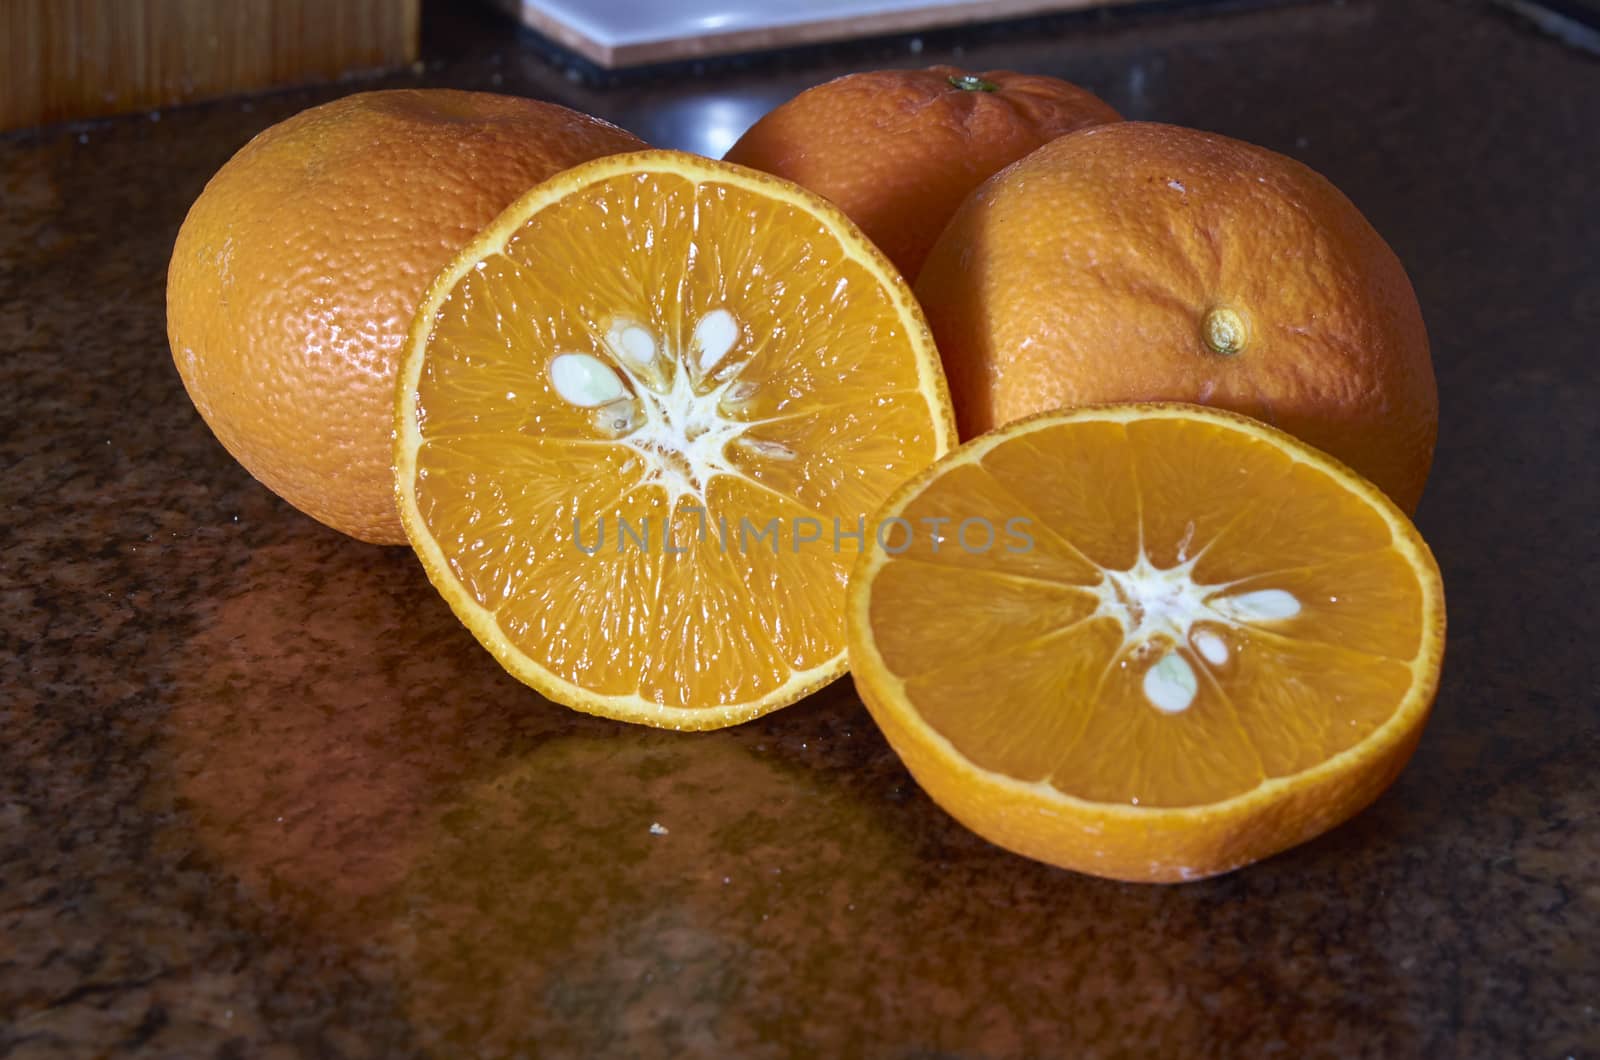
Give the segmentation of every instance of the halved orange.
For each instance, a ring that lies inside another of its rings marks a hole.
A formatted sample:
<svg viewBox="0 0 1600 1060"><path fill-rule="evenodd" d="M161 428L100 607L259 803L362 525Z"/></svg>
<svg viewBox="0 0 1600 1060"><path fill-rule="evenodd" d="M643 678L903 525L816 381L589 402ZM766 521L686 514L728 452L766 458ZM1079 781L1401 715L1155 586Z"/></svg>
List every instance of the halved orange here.
<svg viewBox="0 0 1600 1060"><path fill-rule="evenodd" d="M916 302L894 269L839 210L793 184L733 165L671 151L645 151L578 165L527 193L475 239L437 279L417 310L399 373L394 461L402 523L430 578L461 620L513 675L562 704L620 719L691 730L732 724L785 705L845 672L843 594L865 520L895 485L945 452L955 434L939 361Z"/></svg>
<svg viewBox="0 0 1600 1060"><path fill-rule="evenodd" d="M1000 846L1058 866L1128 881L1176 881L1223 873L1318 835L1367 806L1398 774L1416 745L1436 692L1443 651L1445 614L1439 568L1412 524L1378 489L1333 459L1280 431L1232 413L1186 405L1095 406L1023 420L964 445L899 488L876 517L877 532L852 573L847 610L853 676L868 708L919 784L953 816Z"/></svg>

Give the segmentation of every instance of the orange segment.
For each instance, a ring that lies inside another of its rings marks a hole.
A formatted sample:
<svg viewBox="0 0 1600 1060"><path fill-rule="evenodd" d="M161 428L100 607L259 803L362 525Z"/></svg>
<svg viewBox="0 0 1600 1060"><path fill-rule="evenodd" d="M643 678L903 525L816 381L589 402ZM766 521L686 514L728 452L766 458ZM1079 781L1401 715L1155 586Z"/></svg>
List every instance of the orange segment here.
<svg viewBox="0 0 1600 1060"><path fill-rule="evenodd" d="M1409 521L1381 492L1337 462L1282 432L1234 414L1182 404L1089 407L1025 420L967 444L899 488L876 516L877 524L903 523L906 533L868 546L852 572L847 613L854 675L862 698L917 780L955 817L1002 846L1057 865L1129 880L1177 880L1223 872L1301 841L1349 817L1376 797L1407 760L1431 706L1443 653L1443 593L1436 563ZM1004 548L950 530L1018 521L1029 547Z"/></svg>
<svg viewBox="0 0 1600 1060"><path fill-rule="evenodd" d="M476 239L436 281L418 310L402 364L396 411L395 473L403 523L430 577L460 618L511 673L559 702L607 716L680 728L708 728L744 720L786 704L844 672L844 590L867 518L896 485L943 453L953 438L953 421L936 354L910 290L881 256L836 209L791 184L730 165L672 152L643 152L569 170L526 194Z"/></svg>
<svg viewBox="0 0 1600 1060"><path fill-rule="evenodd" d="M743 437L756 444L730 451L730 463L748 478L796 501L826 523L831 534L836 519L841 529L855 530L893 488L927 463L927 450L905 444L925 431L928 400L917 390L906 390L828 407L780 414L753 422ZM795 455L791 459L773 460L764 455L772 445ZM857 461L846 464L831 455L840 448L857 454Z"/></svg>
<svg viewBox="0 0 1600 1060"><path fill-rule="evenodd" d="M1125 567L1131 565L1137 552L1137 539L1128 537L1124 529L1138 521L1139 499L1131 456L1120 442L1123 428L1116 424L1084 425L1083 444L1070 451L1042 450L1034 440L1020 437L1014 445L992 451L976 465L1013 499L1010 517L1020 516L1041 529L1038 535L1067 545L1091 567L1090 582L1098 579L1099 566ZM1079 525L1069 539L1059 534L1055 528L1070 521Z"/></svg>
<svg viewBox="0 0 1600 1060"><path fill-rule="evenodd" d="M887 664L904 679L946 675L950 666L974 659L1003 666L1002 654L1046 645L1057 655L1064 649L1059 640L1092 620L1098 602L1095 596L1075 586L1009 576L993 570L909 561L902 559L884 568L877 613L878 649ZM927 610L927 620L913 624L899 624L892 610L897 601L915 596Z"/></svg>

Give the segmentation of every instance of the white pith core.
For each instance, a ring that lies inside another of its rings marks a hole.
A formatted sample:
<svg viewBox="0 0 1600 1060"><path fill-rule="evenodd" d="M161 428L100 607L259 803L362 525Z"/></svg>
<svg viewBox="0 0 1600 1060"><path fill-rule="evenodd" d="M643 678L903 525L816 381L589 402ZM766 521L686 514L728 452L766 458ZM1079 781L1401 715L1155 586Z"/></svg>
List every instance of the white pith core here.
<svg viewBox="0 0 1600 1060"><path fill-rule="evenodd" d="M704 506L708 484L716 475L748 476L731 461L728 448L734 442L767 459L792 460L795 454L781 443L743 437L762 421L738 420L729 415L756 394L759 384L739 378L747 362L738 356L742 329L731 313L720 307L709 310L693 325L687 351L674 350L646 326L627 320L613 320L603 336L608 358L581 352L560 352L549 364L550 380L559 397L578 408L594 408L594 424L601 433L636 451L643 466L639 484L658 484L666 491L669 511L684 497Z"/></svg>
<svg viewBox="0 0 1600 1060"><path fill-rule="evenodd" d="M1190 708L1198 694L1199 683L1191 653L1213 668L1225 667L1234 655L1224 631L1282 621L1299 614L1301 603L1291 592L1277 588L1230 592L1227 586L1196 583L1192 573L1199 555L1165 568L1152 565L1142 548L1135 564L1127 570L1102 569L1102 580L1091 590L1099 597L1094 616L1116 619L1123 631L1123 644L1117 655L1125 662L1146 667L1141 683L1144 697L1156 709L1173 715Z"/></svg>

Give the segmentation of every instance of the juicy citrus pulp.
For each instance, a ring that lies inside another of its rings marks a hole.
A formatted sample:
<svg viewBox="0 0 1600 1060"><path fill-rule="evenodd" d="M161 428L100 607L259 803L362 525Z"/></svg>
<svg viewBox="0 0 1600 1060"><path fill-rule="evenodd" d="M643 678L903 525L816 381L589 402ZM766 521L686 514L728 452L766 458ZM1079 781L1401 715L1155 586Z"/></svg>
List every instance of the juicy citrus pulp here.
<svg viewBox="0 0 1600 1060"><path fill-rule="evenodd" d="M396 476L403 523L432 580L458 615L511 673L556 700L593 713L672 727L707 728L744 720L792 701L844 671L843 592L865 519L894 486L944 452L955 433L936 353L907 286L841 213L795 185L731 165L673 152L624 154L569 170L529 192L483 232L436 281L417 312L400 371L396 415Z"/></svg>
<svg viewBox="0 0 1600 1060"><path fill-rule="evenodd" d="M1313 836L1350 816L1377 796L1410 756L1434 696L1443 649L1443 590L1433 558L1409 521L1380 491L1330 458L1277 430L1230 413L1183 405L1097 406L1024 420L966 444L896 491L875 520L894 529L868 545L851 577L848 614L853 673L862 698L919 783L956 818L1002 846L1057 865L1125 880L1176 880L1224 872Z"/></svg>

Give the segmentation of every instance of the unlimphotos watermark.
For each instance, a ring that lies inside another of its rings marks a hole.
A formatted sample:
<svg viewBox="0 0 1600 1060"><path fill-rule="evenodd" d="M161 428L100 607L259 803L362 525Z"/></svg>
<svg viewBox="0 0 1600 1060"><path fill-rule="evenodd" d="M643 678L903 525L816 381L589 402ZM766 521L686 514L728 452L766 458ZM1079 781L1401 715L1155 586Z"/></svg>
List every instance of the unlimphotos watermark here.
<svg viewBox="0 0 1600 1060"><path fill-rule="evenodd" d="M897 516L877 521L869 528L867 516L859 516L852 527L836 516L829 524L816 516L771 517L759 522L748 517L708 519L704 508L686 504L678 512L694 517L695 526L687 536L673 533L680 520L677 516L634 520L619 516L597 518L586 528L580 514L573 514L572 545L585 554L636 551L681 554L694 550L697 544L713 544L719 551L747 553L767 548L773 555L785 550L797 553L809 545L841 553L848 542L862 550L870 539L892 556L905 552L923 535L932 554L948 548L979 556L992 552L1027 553L1033 549L1032 520L1018 515L998 522L982 515L964 518L925 516L914 519Z"/></svg>

